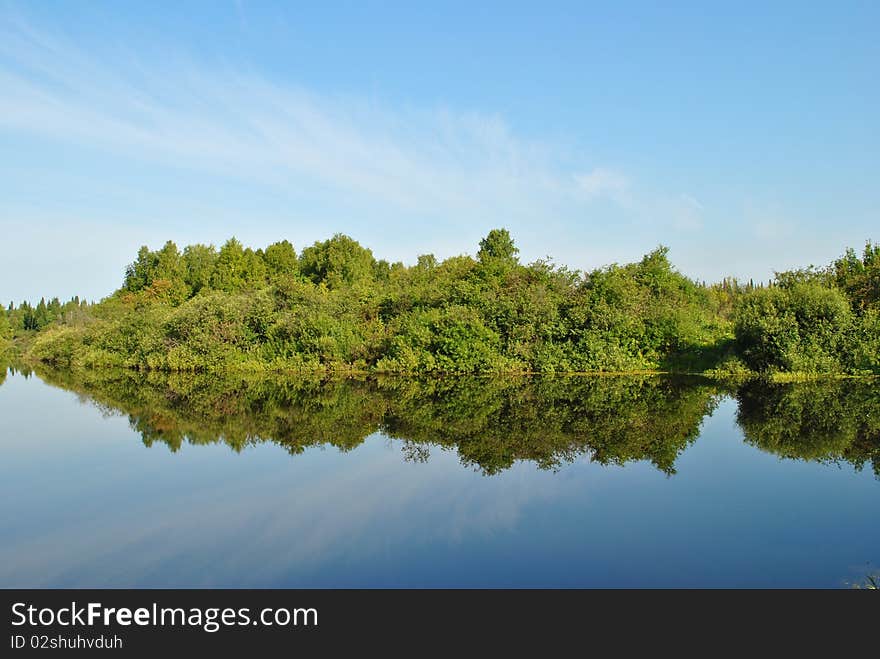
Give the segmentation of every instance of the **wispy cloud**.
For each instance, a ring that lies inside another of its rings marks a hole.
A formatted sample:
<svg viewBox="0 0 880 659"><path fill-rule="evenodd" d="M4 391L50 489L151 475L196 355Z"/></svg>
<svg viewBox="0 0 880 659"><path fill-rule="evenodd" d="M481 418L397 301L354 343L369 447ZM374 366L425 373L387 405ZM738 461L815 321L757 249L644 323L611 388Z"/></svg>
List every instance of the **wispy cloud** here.
<svg viewBox="0 0 880 659"><path fill-rule="evenodd" d="M85 218L88 225L103 221L128 227L132 237L114 250L129 259L139 240L220 241L233 234L252 242L290 237L299 247L337 231L351 233L386 259L406 259L423 250L441 257L472 250L487 229L503 225L514 231L525 259L551 256L578 269L636 258L662 240L660 233L679 215L691 226L701 209L663 193L649 192L625 171L604 165L564 144L522 137L503 116L446 107L417 107L363 95L320 93L271 79L249 70L196 61L170 46L159 61L116 46L101 52L0 14L0 132L36 149L11 150L0 164L26 184L28 180L15 160L29 158L29 168L46 182L23 196L13 189L0 197L0 225L51 217ZM63 243L84 233L87 227L73 220L48 220ZM55 287L57 276L38 268L26 278L36 287ZM94 297L112 288L111 283L87 290ZM81 293L82 280L69 283Z"/></svg>
<svg viewBox="0 0 880 659"><path fill-rule="evenodd" d="M584 203L604 193L620 194L627 186L623 176L601 168L577 178L556 163L558 154L550 146L517 138L502 118L485 114L414 108L392 110L371 99L317 94L236 71L203 68L182 60L164 68L122 56L115 62L102 61L53 36L39 33L20 23L0 29L0 128L86 145L135 159L229 176L294 191L346 195L409 213L475 216L499 210L521 216Z"/></svg>
<svg viewBox="0 0 880 659"><path fill-rule="evenodd" d="M774 241L786 238L794 234L796 230L796 223L793 217L778 203L758 203L749 200L744 207L744 215L745 225L750 227L755 238L764 241Z"/></svg>
<svg viewBox="0 0 880 659"><path fill-rule="evenodd" d="M574 176L578 190L584 199L591 200L604 196L617 200L623 200L629 189L630 183L626 176L616 171L600 167L594 169L588 173Z"/></svg>
<svg viewBox="0 0 880 659"><path fill-rule="evenodd" d="M703 226L703 219L705 208L697 199L690 195L682 193L674 200L673 207L671 214L674 226L679 229L691 231L700 230Z"/></svg>

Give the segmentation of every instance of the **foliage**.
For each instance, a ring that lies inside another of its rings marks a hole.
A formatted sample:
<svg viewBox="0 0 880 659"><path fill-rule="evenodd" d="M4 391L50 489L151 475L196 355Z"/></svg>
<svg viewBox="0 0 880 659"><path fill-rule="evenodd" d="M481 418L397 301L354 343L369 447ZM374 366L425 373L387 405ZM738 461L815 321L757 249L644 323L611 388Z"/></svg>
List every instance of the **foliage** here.
<svg viewBox="0 0 880 659"><path fill-rule="evenodd" d="M735 308L734 319L737 352L748 367L757 371L804 373L880 373L880 324L877 311L869 305L856 312L852 303L840 289L817 278L782 278L778 286L754 291L742 297Z"/></svg>
<svg viewBox="0 0 880 659"><path fill-rule="evenodd" d="M830 272L837 287L844 292L858 311L862 311L867 309L880 310L880 244L876 245L867 242L860 260L853 249L848 249L843 257L837 260L830 268Z"/></svg>
<svg viewBox="0 0 880 659"><path fill-rule="evenodd" d="M13 330L8 318L6 310L0 308L0 350L5 347L13 335Z"/></svg>
<svg viewBox="0 0 880 659"><path fill-rule="evenodd" d="M583 457L602 464L622 465L644 459L666 474L674 474L677 457L698 437L702 421L713 412L720 397L728 392L737 398L737 420L746 442L782 458L834 464L847 462L860 471L867 465L880 478L880 395L871 381L850 379L781 384L752 379L731 387L705 378L656 376L377 377L340 378L170 373L124 369L59 369L38 365L37 372L48 383L66 388L99 406L105 413L125 414L146 445L163 444L176 451L185 442L196 444L224 443L237 451L257 442L274 442L294 455L311 446L329 445L349 451L377 432L402 440L405 456L424 461L434 447L457 452L462 462L487 475L501 472L519 461L529 461L545 469L555 469Z"/></svg>
<svg viewBox="0 0 880 659"><path fill-rule="evenodd" d="M846 297L837 290L814 283L800 282L756 291L744 297L738 305L735 314L735 328L738 350L747 364L756 370L775 370L801 372L842 372L846 370L845 336L852 330L853 315Z"/></svg>
<svg viewBox="0 0 880 659"><path fill-rule="evenodd" d="M195 444L225 443L237 452L252 444L270 441L297 455L309 446L329 445L348 451L378 431L402 440L405 456L424 461L434 447L458 452L461 462L485 474L496 474L525 459L544 469L556 469L585 455L598 463L619 465L645 459L667 474L675 473L674 460L697 438L701 420L715 408L716 389L700 381L648 377L502 378L427 378L344 379L233 377L228 378L194 374L140 373L128 370L51 370L40 366L39 375L48 382L76 392L108 413L125 414L146 445L163 444L176 452L184 442Z"/></svg>
<svg viewBox="0 0 880 659"><path fill-rule="evenodd" d="M738 390L736 396L738 403L737 419L748 442L764 450L786 458L826 462L847 462L859 469L870 463L875 474L880 478L880 397L873 382L848 379L835 381L819 381L795 384L780 384L752 381L743 384Z"/></svg>
<svg viewBox="0 0 880 659"><path fill-rule="evenodd" d="M270 244L264 252L263 256L270 279L274 279L286 275L297 273L299 269L298 257L292 244L286 240Z"/></svg>
<svg viewBox="0 0 880 659"><path fill-rule="evenodd" d="M216 266L217 256L215 248L211 245L196 244L185 247L181 260L184 272L184 282L190 291L190 295L195 295L210 285L212 275Z"/></svg>
<svg viewBox="0 0 880 659"><path fill-rule="evenodd" d="M5 312L0 311L0 341L4 338L12 338L28 333L40 331L59 322L70 324L78 324L88 312L90 305L76 297L63 304L56 296L47 302L43 297L35 306L26 301L21 302L17 307L11 302Z"/></svg>
<svg viewBox="0 0 880 659"><path fill-rule="evenodd" d="M716 285L699 284L676 271L662 245L634 263L610 265L581 274L546 260L521 265L516 246L507 229L493 229L480 243L476 258L462 254L442 261L427 253L410 266L375 259L371 251L341 233L297 252L288 240L254 250L231 237L218 251L212 245L190 245L181 252L171 240L155 252L144 246L126 271L121 289L98 304L53 301L9 307L0 323L0 341L4 322L28 345L29 358L51 364L183 371L260 370L409 372L413 373L532 373L668 371L742 376L752 373L861 374L880 373L880 311L877 300L879 249L869 243L861 259L851 251L826 269L810 268L780 273L768 287L727 279Z"/></svg>
<svg viewBox="0 0 880 659"><path fill-rule="evenodd" d="M355 240L341 234L336 234L329 240L315 244L303 250L300 260L300 269L303 274L317 284L323 283L332 288L348 285L365 283L372 279L375 262L371 251L359 245Z"/></svg>

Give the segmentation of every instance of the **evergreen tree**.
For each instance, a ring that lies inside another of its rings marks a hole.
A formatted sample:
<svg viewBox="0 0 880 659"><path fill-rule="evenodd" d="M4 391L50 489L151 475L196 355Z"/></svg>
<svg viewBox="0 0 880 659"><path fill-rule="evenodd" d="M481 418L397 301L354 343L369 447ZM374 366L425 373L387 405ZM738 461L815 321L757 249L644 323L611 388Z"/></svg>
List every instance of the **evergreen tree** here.
<svg viewBox="0 0 880 659"><path fill-rule="evenodd" d="M241 276L244 283L244 288L249 289L256 289L267 285L267 268L262 255L250 248L246 248L243 253L241 265L242 269Z"/></svg>
<svg viewBox="0 0 880 659"><path fill-rule="evenodd" d="M478 259L484 263L488 260L499 260L513 265L518 263L517 255L519 251L514 242L507 229L494 229L489 232L485 238L481 240L479 244Z"/></svg>
<svg viewBox="0 0 880 659"><path fill-rule="evenodd" d="M241 291L245 284L245 257L243 245L233 236L220 249L210 281L212 288L227 292Z"/></svg>
<svg viewBox="0 0 880 659"><path fill-rule="evenodd" d="M48 309L44 298L41 298L34 312L34 325L33 329L39 330L48 325L50 320L49 318Z"/></svg>
<svg viewBox="0 0 880 659"><path fill-rule="evenodd" d="M154 277L157 261L156 255L144 244L138 251L137 259L127 267L123 285L124 290L130 292L137 292L142 290L149 286Z"/></svg>

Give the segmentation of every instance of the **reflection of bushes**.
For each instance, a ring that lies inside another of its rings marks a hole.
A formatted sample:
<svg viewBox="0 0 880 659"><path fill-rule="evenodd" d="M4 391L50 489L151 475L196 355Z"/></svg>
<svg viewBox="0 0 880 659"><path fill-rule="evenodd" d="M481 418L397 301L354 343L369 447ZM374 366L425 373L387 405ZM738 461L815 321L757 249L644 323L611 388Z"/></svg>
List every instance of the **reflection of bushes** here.
<svg viewBox="0 0 880 659"><path fill-rule="evenodd" d="M377 431L403 440L406 459L425 460L434 446L457 451L463 462L489 474L501 472L520 459L550 470L584 455L601 464L622 464L647 459L665 473L673 473L677 456L698 436L701 420L712 411L720 390L702 380L655 377L480 377L352 379L289 379L108 370L71 372L39 369L45 381L74 391L109 414L125 413L147 446L161 442L176 451L183 443L200 444L223 442L235 450L269 440L296 454L315 444L349 450ZM869 382L854 380L784 384L752 380L737 388L738 420L748 443L783 457L825 462L846 461L861 469L868 462L880 476L880 390ZM0 383L7 372L1 368Z"/></svg>
<svg viewBox="0 0 880 659"><path fill-rule="evenodd" d="M697 437L701 420L714 408L715 390L703 382L664 378L601 377L559 378L443 378L419 380L409 378L305 380L264 379L247 377L221 378L213 375L142 373L127 371L41 371L41 376L49 383L75 391L108 412L125 413L147 446L160 441L176 451L185 441L194 444L223 442L234 449L269 440L296 454L311 445L330 445L345 450L355 447L376 430L403 440L407 459L425 460L432 445L457 450L463 462L489 474L502 471L518 460L531 460L542 468L554 468L585 454L604 464L623 464L635 460L649 460L666 473L673 473L675 458Z"/></svg>
<svg viewBox="0 0 880 659"><path fill-rule="evenodd" d="M701 421L714 407L713 391L705 386L666 378L598 377L496 380L439 380L417 385L403 381L397 387L406 390L394 400L407 401L403 406L390 405L382 430L391 436L457 449L464 462L478 466L487 473L501 471L517 460L531 460L543 468L553 468L585 454L604 464L622 464L635 460L649 460L661 470L672 473L677 455L697 437Z"/></svg>
<svg viewBox="0 0 880 659"><path fill-rule="evenodd" d="M124 370L83 371L78 373L40 370L40 374L49 383L72 390L91 399L100 409L128 414L132 428L141 434L147 446L160 441L176 451L185 441L194 444L225 443L235 450L264 441L273 441L293 453L301 452L308 445L329 444L342 449L354 448L376 429L382 414L381 401L363 394L364 382L333 380L328 382L301 380L295 383L282 380L264 380L249 377L229 378L180 373L176 374L140 373Z"/></svg>
<svg viewBox="0 0 880 659"><path fill-rule="evenodd" d="M815 382L797 384L769 384L755 381L744 384L737 394L739 405L737 418L748 442L762 449L787 458L834 462L843 460L860 469L870 461L876 474L880 477L880 391L875 383L855 380Z"/></svg>

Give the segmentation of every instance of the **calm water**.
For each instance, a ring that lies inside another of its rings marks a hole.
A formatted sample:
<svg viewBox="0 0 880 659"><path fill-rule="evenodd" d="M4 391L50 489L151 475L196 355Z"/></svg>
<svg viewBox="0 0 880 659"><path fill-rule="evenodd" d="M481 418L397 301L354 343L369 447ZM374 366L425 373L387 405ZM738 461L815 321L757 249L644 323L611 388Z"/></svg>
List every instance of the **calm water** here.
<svg viewBox="0 0 880 659"><path fill-rule="evenodd" d="M725 388L703 381L654 378L478 379L293 382L122 374L10 373L0 387L0 586L5 587L377 587L656 587L846 587L880 566L880 384L852 383Z"/></svg>

